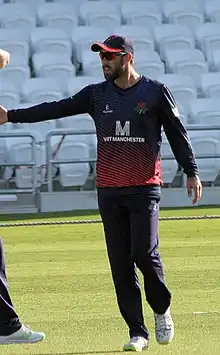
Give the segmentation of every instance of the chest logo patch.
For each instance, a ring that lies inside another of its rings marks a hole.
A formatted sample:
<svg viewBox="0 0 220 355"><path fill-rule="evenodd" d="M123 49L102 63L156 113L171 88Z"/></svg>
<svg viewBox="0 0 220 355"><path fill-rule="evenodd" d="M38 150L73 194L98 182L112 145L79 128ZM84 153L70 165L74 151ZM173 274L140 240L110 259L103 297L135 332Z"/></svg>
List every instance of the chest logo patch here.
<svg viewBox="0 0 220 355"><path fill-rule="evenodd" d="M144 114L145 114L145 112L149 109L146 107L146 103L144 102L138 102L136 107L134 109L139 115Z"/></svg>
<svg viewBox="0 0 220 355"><path fill-rule="evenodd" d="M108 114L113 113L113 110L111 110L108 104L106 105L105 106L105 110L104 108L103 113Z"/></svg>

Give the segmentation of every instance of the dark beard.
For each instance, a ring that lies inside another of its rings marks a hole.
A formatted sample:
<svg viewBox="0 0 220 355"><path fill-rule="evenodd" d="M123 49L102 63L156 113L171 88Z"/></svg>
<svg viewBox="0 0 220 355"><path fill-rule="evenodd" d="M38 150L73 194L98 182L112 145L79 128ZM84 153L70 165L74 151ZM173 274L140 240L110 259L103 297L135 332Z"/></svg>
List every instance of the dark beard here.
<svg viewBox="0 0 220 355"><path fill-rule="evenodd" d="M106 75L104 74L105 79L108 81L112 81L112 82L119 78L121 76L122 72L122 68L120 68L120 69L116 71L109 76L110 75Z"/></svg>

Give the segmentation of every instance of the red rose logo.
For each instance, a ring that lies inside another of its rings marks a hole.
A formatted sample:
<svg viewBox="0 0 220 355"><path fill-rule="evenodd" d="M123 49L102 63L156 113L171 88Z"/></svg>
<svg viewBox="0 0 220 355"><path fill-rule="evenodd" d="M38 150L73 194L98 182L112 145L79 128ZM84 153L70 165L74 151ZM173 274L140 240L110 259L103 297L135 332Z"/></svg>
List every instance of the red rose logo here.
<svg viewBox="0 0 220 355"><path fill-rule="evenodd" d="M140 115L140 114L144 114L147 110L146 105L144 102L139 102L134 110Z"/></svg>

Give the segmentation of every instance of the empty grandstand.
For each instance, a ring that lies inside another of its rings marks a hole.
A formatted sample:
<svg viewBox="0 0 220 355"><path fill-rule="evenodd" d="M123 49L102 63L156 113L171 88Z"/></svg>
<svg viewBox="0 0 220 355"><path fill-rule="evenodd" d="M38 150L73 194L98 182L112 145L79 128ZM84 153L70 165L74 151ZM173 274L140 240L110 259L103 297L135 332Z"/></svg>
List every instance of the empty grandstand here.
<svg viewBox="0 0 220 355"><path fill-rule="evenodd" d="M178 103L181 119L187 127L197 159L203 184L207 187L204 191L203 204L218 204L220 157L220 0L214 0L70 0L0 0L0 47L10 52L11 56L10 64L0 72L0 104L8 109L31 106L41 102L58 100L72 95L88 84L103 81L100 63L96 55L89 50L92 41L103 40L112 33L130 36L135 46L135 69L142 74L165 83L171 90ZM96 176L96 149L97 141L93 121L88 114L35 124L8 124L0 127L0 135L1 193L18 193L18 201L4 202L0 207L2 212L20 212L93 208L97 207L95 184ZM165 135L162 144L164 187L162 206L190 205L184 189L185 179L174 158ZM83 162L73 162L81 158ZM81 134L86 130L89 134Z"/></svg>

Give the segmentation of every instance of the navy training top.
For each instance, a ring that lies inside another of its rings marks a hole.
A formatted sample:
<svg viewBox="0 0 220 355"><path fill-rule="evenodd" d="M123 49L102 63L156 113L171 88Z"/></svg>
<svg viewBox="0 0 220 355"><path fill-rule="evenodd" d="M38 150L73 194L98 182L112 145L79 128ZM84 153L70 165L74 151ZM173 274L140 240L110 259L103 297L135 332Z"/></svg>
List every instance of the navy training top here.
<svg viewBox="0 0 220 355"><path fill-rule="evenodd" d="M142 76L136 84L126 89L120 88L110 81L105 81L100 83L87 86L72 97L58 101L44 103L28 108L8 111L8 122L27 122L32 123L65 117L79 114L88 113L93 119L95 123L98 143L97 150L97 187L126 187L133 186L162 185L162 174L160 150L162 138L161 134L162 126L178 163L183 167L185 174L189 177L195 176L198 172L193 151L186 131L179 118L179 114L173 96L165 85Z"/></svg>

